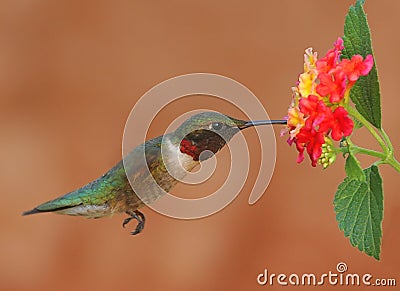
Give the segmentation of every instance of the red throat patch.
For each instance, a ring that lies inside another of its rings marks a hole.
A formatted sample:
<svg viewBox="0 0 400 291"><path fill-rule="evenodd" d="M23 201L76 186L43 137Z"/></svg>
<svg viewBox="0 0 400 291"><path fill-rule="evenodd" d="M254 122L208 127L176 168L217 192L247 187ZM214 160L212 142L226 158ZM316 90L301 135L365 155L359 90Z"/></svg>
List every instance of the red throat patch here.
<svg viewBox="0 0 400 291"><path fill-rule="evenodd" d="M198 161L199 159L200 152L196 146L192 144L192 142L186 139L183 139L180 144L180 151L183 153L190 155L193 159L194 161Z"/></svg>

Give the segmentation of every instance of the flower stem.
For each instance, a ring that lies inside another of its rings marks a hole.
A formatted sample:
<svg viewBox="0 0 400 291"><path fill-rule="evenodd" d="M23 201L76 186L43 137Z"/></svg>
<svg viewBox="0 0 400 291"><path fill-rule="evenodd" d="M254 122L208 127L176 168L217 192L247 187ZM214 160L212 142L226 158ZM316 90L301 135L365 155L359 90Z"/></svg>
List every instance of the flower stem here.
<svg viewBox="0 0 400 291"><path fill-rule="evenodd" d="M381 133L381 134L385 142L389 148L389 152L393 152L393 147L391 142L390 139L386 133L383 128L378 131Z"/></svg>
<svg viewBox="0 0 400 291"><path fill-rule="evenodd" d="M385 162L394 168L396 171L400 172L400 163L395 159L393 155L391 155L391 156L387 158Z"/></svg>
<svg viewBox="0 0 400 291"><path fill-rule="evenodd" d="M386 159L386 163L390 165L399 172L400 172L400 164L396 159L394 156L394 149L389 137L386 133L383 128L379 130L387 145L388 145L389 151L388 157Z"/></svg>
<svg viewBox="0 0 400 291"><path fill-rule="evenodd" d="M386 155L384 153L369 149L368 149L353 145L351 148L352 153L357 154L357 153L364 154L376 157L381 159L384 160L386 159Z"/></svg>
<svg viewBox="0 0 400 291"><path fill-rule="evenodd" d="M388 147L382 138L376 131L372 125L353 107L349 105L348 110L349 114L361 122L370 132L375 138L381 147L383 151L387 154L389 153Z"/></svg>
<svg viewBox="0 0 400 291"><path fill-rule="evenodd" d="M376 157L382 159L376 163L383 164L387 164L393 167L396 171L400 172L400 164L394 156L393 150L393 146L391 142L389 137L383 129L384 128L378 129L380 136L377 132L373 126L353 107L349 106L348 109L349 114L361 122L370 132L375 138L381 147L384 153L356 146L351 143L351 151L354 153L358 153L365 154Z"/></svg>

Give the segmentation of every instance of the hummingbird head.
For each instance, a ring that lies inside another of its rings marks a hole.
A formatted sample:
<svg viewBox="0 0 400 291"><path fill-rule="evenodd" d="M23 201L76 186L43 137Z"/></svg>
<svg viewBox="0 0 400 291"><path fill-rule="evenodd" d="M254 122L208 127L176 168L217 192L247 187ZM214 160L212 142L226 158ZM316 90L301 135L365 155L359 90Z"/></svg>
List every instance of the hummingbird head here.
<svg viewBox="0 0 400 291"><path fill-rule="evenodd" d="M261 125L276 124L286 124L286 120L273 120L249 121L239 120L217 112L202 112L191 117L182 123L180 127L173 134L174 138L179 142L180 150L181 152L189 155L196 161L208 159L222 148L239 131L249 127Z"/></svg>

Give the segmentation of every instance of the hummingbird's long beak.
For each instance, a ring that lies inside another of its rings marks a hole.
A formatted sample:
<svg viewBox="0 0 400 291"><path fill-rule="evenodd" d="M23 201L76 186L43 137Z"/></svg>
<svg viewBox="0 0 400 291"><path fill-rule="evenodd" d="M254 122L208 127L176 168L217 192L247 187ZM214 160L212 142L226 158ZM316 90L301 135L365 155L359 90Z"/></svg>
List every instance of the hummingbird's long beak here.
<svg viewBox="0 0 400 291"><path fill-rule="evenodd" d="M256 121L249 121L242 125L241 125L237 127L241 130L249 127L256 126L265 125L282 124L286 125L287 124L287 120L258 120Z"/></svg>

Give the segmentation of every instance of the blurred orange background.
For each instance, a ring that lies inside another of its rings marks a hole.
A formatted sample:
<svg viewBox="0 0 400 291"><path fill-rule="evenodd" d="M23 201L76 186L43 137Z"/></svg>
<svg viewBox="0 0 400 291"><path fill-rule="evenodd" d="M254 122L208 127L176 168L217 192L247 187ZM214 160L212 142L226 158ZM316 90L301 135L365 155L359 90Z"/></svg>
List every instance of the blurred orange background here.
<svg viewBox="0 0 400 291"><path fill-rule="evenodd" d="M146 208L147 224L144 232L134 238L121 226L124 215L96 220L50 214L22 217L21 212L77 188L98 177L120 160L122 135L126 118L137 100L154 85L171 77L192 72L209 72L227 76L241 82L256 94L272 118L282 118L291 100L291 88L302 69L303 50L312 45L322 56L342 34L344 18L351 1L306 0L302 1L157 1L13 1L2 0L0 12L0 119L1 141L0 146L2 198L0 252L0 290L7 290L161 290L260 290L255 277L266 268L273 273L324 273L336 270L336 263L346 262L350 272L400 280L399 223L400 217L399 174L387 166L381 168L384 183L385 199L381 261L376 261L352 247L338 227L332 205L335 189L345 176L341 157L330 169L311 168L309 160L296 165L296 150L286 145L286 138L279 138L280 127L275 128L277 139L277 159L275 173L265 194L254 206L246 203L258 170L253 170L246 185L235 201L221 212L203 219L186 221L168 218ZM366 7L373 36L375 55L381 81L383 124L398 152L400 142L398 116L399 52L400 34L394 29L400 27L400 1L367 1ZM360 129L355 139L358 143L377 148L367 133ZM182 101L171 105L172 111L195 109L193 102ZM258 143L255 130L245 132L248 143ZM163 133L164 126L151 128L150 138ZM188 196L184 186L178 185L173 192ZM212 110L219 104L208 98L200 107L208 104ZM226 114L235 115L236 111L226 106ZM364 166L373 160L362 158ZM323 288L341 289L327 284ZM228 156L225 148L219 155ZM250 148L251 156L258 150ZM283 288L275 285L263 288ZM296 287L307 290L313 287Z"/></svg>

